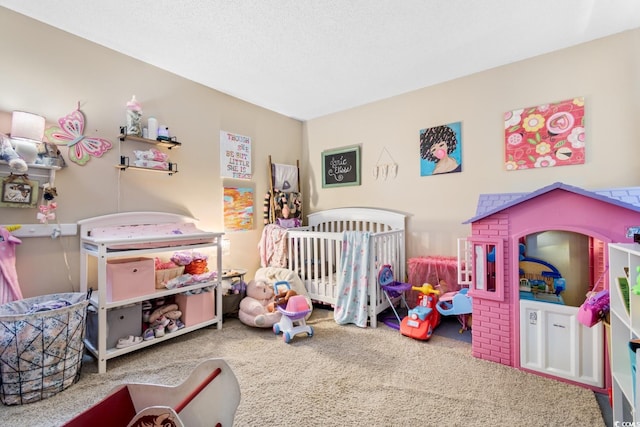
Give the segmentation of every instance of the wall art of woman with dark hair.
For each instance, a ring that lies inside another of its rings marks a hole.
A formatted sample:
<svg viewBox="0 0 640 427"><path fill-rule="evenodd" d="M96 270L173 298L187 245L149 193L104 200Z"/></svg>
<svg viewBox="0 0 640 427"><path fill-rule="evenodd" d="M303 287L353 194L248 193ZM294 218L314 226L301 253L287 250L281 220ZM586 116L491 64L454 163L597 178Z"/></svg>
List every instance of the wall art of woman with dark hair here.
<svg viewBox="0 0 640 427"><path fill-rule="evenodd" d="M461 164L451 155L456 149L458 143L456 134L450 126L445 125L420 130L420 155L422 159L436 163L432 173L435 174L458 172L462 170Z"/></svg>

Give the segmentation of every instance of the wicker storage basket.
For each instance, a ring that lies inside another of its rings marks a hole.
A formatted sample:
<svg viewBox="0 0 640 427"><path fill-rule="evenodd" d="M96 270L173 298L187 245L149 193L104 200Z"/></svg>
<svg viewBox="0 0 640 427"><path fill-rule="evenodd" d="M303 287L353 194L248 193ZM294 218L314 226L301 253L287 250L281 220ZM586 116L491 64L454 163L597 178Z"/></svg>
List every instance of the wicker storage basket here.
<svg viewBox="0 0 640 427"><path fill-rule="evenodd" d="M84 339L88 301L85 293L61 293L24 299L0 305L0 387L0 400L6 405L26 404L48 398L69 387L79 379L84 349ZM66 301L69 305L59 308L30 313L32 308L55 301Z"/></svg>
<svg viewBox="0 0 640 427"><path fill-rule="evenodd" d="M155 270L155 277L156 283L155 285L156 289L161 289L165 288L165 283L172 279L177 277L183 274L185 267L180 265L179 267L171 268L167 269Z"/></svg>

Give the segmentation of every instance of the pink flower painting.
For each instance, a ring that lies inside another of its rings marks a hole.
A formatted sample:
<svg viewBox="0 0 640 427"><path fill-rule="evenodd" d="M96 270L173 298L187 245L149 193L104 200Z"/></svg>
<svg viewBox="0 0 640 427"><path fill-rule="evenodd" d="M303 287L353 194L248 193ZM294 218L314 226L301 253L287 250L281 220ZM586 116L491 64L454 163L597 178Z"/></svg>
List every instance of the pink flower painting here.
<svg viewBox="0 0 640 427"><path fill-rule="evenodd" d="M504 116L505 138L505 166L508 171L580 164L584 164L585 160L584 97L577 97L569 100L506 112Z"/></svg>

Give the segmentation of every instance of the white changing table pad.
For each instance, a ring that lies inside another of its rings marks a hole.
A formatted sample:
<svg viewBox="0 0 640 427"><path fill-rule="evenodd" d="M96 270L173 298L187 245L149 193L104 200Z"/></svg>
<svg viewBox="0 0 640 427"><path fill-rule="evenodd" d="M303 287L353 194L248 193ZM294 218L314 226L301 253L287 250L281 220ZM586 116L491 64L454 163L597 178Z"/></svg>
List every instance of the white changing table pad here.
<svg viewBox="0 0 640 427"><path fill-rule="evenodd" d="M132 249L140 249L201 244L213 242L220 236L220 232L209 232L198 229L196 224L197 220L191 217L175 214L160 212L125 212L100 216L79 221L81 238L84 244L95 245L104 245L110 251Z"/></svg>

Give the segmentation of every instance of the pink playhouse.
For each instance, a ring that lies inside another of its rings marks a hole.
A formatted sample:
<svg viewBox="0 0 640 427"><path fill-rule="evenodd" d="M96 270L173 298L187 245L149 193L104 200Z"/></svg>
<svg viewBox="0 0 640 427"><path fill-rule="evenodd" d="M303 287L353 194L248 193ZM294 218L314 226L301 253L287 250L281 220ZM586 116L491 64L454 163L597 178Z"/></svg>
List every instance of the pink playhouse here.
<svg viewBox="0 0 640 427"><path fill-rule="evenodd" d="M472 348L473 356L603 391L610 386L605 331L602 322L589 329L577 321L577 312L588 290L608 286L608 242L633 242L633 229L640 226L640 187L590 191L561 183L555 183L530 193L486 194L480 196L476 215L464 223L471 223L472 235L466 240L466 265L471 266L472 279L469 292L473 297L473 333Z"/></svg>

